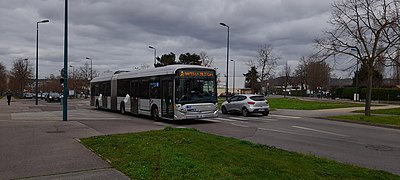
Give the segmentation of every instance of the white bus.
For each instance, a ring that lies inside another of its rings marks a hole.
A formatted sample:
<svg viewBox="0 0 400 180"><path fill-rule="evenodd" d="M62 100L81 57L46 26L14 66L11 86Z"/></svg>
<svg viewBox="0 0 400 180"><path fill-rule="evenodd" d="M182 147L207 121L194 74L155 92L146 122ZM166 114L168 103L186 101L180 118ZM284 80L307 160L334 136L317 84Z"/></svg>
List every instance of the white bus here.
<svg viewBox="0 0 400 180"><path fill-rule="evenodd" d="M119 111L123 114L128 112L132 114L138 114L151 116L154 120L163 119L173 120L194 119L212 117L217 117L218 113L217 100L217 86L216 73L214 69L206 67L193 65L170 65L168 66L155 68L151 69L137 70L131 72L123 71L118 71L113 74L94 78L91 82L91 106L95 106L98 109L106 109Z"/></svg>

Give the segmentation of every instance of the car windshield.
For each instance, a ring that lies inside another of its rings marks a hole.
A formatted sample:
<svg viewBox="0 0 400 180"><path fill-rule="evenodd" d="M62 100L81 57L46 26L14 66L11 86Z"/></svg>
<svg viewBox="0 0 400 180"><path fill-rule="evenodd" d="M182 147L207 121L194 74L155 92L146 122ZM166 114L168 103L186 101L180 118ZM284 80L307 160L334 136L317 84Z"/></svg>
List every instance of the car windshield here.
<svg viewBox="0 0 400 180"><path fill-rule="evenodd" d="M265 101L265 97L263 96L252 96L249 98L255 101Z"/></svg>
<svg viewBox="0 0 400 180"><path fill-rule="evenodd" d="M196 77L192 77L190 78L180 78L176 79L176 103L180 104L195 103L215 103L217 102L214 79L212 78Z"/></svg>

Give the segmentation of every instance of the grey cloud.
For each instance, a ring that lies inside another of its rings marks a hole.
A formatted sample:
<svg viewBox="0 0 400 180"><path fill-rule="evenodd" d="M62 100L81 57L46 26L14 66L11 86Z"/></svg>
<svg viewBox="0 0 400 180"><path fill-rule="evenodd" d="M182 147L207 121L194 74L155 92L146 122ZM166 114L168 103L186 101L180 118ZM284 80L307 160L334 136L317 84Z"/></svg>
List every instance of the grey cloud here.
<svg viewBox="0 0 400 180"><path fill-rule="evenodd" d="M330 1L308 0L207 0L200 1L186 0L148 0L144 1L134 0L81 0L79 1L69 1L69 60L72 65L77 66L86 62L84 57L92 57L94 67L100 71L111 70L122 68L131 68L145 64L153 64L153 51L148 49L148 45L156 46L158 55L171 52L177 54L189 52L197 53L204 51L214 58L215 63L222 75L225 71L226 55L226 28L219 25L221 21L231 26L231 57L238 60L238 72L247 72L246 61L254 59L261 44L272 44L284 58L280 63L287 60L295 60L312 52L312 41L326 26L326 21L329 16ZM20 56L33 58L35 54L35 29L36 21L43 19L50 19L50 23L40 25L40 60L41 77L51 73L56 74L63 62L64 0L16 0L6 2L0 1L0 20L7 23L0 24L0 30L7 33L0 34L0 61L9 61Z"/></svg>

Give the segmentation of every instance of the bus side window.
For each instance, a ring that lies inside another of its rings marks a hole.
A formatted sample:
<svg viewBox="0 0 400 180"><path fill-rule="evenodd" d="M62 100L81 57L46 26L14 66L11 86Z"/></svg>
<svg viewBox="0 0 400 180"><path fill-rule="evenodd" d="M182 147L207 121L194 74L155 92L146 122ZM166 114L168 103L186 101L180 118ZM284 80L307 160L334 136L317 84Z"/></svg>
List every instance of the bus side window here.
<svg viewBox="0 0 400 180"><path fill-rule="evenodd" d="M149 97L149 82L147 81L139 81L137 86L136 86L135 90L137 97L141 98L142 99L148 99Z"/></svg>
<svg viewBox="0 0 400 180"><path fill-rule="evenodd" d="M150 87L150 98L154 98L159 99L160 97L160 83L158 82L150 82L149 86L150 85L149 89Z"/></svg>

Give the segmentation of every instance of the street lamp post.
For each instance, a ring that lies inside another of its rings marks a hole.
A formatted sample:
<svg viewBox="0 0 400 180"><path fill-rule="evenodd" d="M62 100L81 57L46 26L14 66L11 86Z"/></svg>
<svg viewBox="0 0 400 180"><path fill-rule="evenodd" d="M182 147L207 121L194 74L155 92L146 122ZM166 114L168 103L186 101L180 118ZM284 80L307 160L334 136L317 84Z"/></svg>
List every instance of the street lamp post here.
<svg viewBox="0 0 400 180"><path fill-rule="evenodd" d="M235 94L235 60L229 60L232 61L234 63L234 67L232 68L234 68L233 73L233 94Z"/></svg>
<svg viewBox="0 0 400 180"><path fill-rule="evenodd" d="M154 66L156 66L156 48L152 46L149 46L150 49L154 49Z"/></svg>
<svg viewBox="0 0 400 180"><path fill-rule="evenodd" d="M35 95L36 95L35 98L35 105L38 105L38 53L39 37L39 24L42 23L46 23L50 21L46 19L47 20L42 20L37 22L36 40L36 79L35 92L36 90Z"/></svg>
<svg viewBox="0 0 400 180"><path fill-rule="evenodd" d="M73 82L74 96L76 99L76 94L77 96L76 91L76 84L75 75L74 66L70 65L68 66L72 68L72 78Z"/></svg>
<svg viewBox="0 0 400 180"><path fill-rule="evenodd" d="M356 67L357 65L356 70L356 101L359 101L358 87L359 81L358 83L359 79L359 68L358 70L359 63L359 59L357 59L357 63Z"/></svg>
<svg viewBox="0 0 400 180"><path fill-rule="evenodd" d="M88 57L85 58L88 60L90 60L91 64L89 65L91 65L90 72L90 80L92 80L93 79L92 74L93 76L92 71L92 59Z"/></svg>
<svg viewBox="0 0 400 180"><path fill-rule="evenodd" d="M157 49L155 47L151 46L149 46L150 49L154 49L154 67L156 67L157 53Z"/></svg>
<svg viewBox="0 0 400 180"><path fill-rule="evenodd" d="M228 78L229 74L228 76L229 68L228 70L229 62L229 35L230 27L226 24L221 22L220 25L223 26L227 27L227 58L226 62L227 60L226 67L226 89L225 91L226 95L226 99L228 99Z"/></svg>
<svg viewBox="0 0 400 180"><path fill-rule="evenodd" d="M356 69L355 76L356 80L355 85L356 86L355 89L355 101L359 101L358 86L359 82L358 84L359 78L359 71L358 66L359 68L359 58L357 58ZM357 49L353 48L352 47L351 51L356 51L357 53Z"/></svg>

